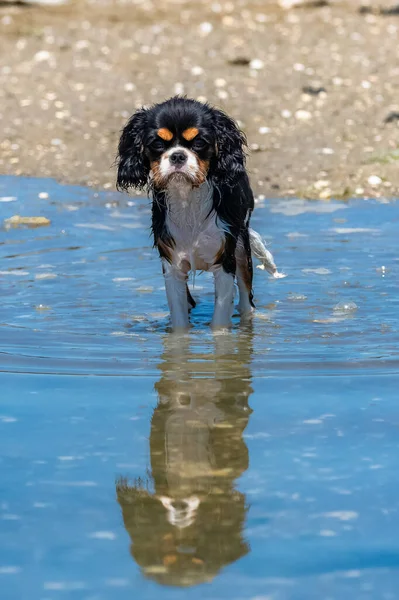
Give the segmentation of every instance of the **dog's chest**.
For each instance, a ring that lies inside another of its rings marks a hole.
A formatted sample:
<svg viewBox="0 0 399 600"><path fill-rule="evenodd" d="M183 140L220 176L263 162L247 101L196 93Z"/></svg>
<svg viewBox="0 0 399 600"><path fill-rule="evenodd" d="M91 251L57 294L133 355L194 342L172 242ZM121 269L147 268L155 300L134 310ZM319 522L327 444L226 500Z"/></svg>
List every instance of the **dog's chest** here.
<svg viewBox="0 0 399 600"><path fill-rule="evenodd" d="M224 240L224 233L223 226L212 207L212 197L209 185L205 184L199 188L186 190L180 188L169 191L166 225L174 241L173 258L173 263L180 268L188 264L191 270L208 270L213 266L215 259L222 247Z"/></svg>

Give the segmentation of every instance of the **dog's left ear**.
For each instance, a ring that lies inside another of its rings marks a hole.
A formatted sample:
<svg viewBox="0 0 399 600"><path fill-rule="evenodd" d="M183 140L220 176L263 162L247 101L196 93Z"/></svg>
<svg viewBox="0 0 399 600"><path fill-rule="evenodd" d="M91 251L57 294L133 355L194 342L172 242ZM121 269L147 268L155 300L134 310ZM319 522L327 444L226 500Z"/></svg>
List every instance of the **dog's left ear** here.
<svg viewBox="0 0 399 600"><path fill-rule="evenodd" d="M118 189L127 191L129 187L143 188L147 184L150 168L148 160L144 154L144 136L147 124L147 111L144 109L140 109L132 116L124 128L119 142L117 162L118 166L117 185Z"/></svg>
<svg viewBox="0 0 399 600"><path fill-rule="evenodd" d="M216 156L213 162L210 174L217 185L219 182L233 187L237 182L246 172L245 167L246 157L245 153L246 143L246 139L245 135L239 128L233 119L232 119L221 110L213 109L214 121L214 128L216 136Z"/></svg>

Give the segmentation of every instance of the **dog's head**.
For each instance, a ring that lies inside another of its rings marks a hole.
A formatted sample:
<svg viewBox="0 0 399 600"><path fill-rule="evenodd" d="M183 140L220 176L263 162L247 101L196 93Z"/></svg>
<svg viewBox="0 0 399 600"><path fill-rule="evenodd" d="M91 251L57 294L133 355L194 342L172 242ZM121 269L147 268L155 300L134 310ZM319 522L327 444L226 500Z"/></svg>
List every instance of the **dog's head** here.
<svg viewBox="0 0 399 600"><path fill-rule="evenodd" d="M221 111L194 100L179 97L175 97L147 109L143 108L137 111L130 119L123 130L118 147L118 169L117 184L119 189L126 190L131 187L142 188L149 184L158 190L166 190L171 182L183 181L197 187L208 180L217 185L221 183L233 186L245 172L245 137L233 120Z"/></svg>

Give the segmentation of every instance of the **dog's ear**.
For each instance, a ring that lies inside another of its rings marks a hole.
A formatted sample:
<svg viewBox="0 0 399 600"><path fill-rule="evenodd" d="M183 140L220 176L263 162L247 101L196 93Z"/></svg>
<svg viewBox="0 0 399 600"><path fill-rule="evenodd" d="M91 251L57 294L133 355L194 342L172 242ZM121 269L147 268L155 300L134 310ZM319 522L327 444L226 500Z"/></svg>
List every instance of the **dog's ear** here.
<svg viewBox="0 0 399 600"><path fill-rule="evenodd" d="M237 182L246 172L245 167L246 157L245 153L246 143L246 139L245 135L239 128L233 119L228 116L221 110L213 109L214 121L214 127L216 138L216 153L210 174L217 185L222 183L227 185L233 187Z"/></svg>
<svg viewBox="0 0 399 600"><path fill-rule="evenodd" d="M144 139L147 123L147 111L144 109L140 109L132 116L124 128L119 142L117 162L118 167L117 184L117 189L127 191L129 187L143 188L147 184L150 168L148 160L144 154Z"/></svg>

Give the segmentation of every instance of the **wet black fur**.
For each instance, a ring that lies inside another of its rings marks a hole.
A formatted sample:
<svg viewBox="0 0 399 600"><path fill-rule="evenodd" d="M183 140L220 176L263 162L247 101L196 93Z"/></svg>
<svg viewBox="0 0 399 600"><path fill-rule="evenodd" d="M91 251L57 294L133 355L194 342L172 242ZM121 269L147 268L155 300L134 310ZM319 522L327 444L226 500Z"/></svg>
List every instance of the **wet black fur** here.
<svg viewBox="0 0 399 600"><path fill-rule="evenodd" d="M209 168L207 178L213 189L213 207L217 214L230 228L226 236L224 252L219 261L227 273L235 274L236 270L235 252L238 236L242 236L248 260L248 269L252 282L252 262L248 231L250 218L254 205L254 200L245 166L246 137L233 120L220 110L194 100L180 97L175 97L146 109L139 109L130 119L123 130L119 143L117 162L118 166L117 185L118 189L127 191L131 187L142 189L147 187L153 199L152 210L152 228L154 239L154 244L158 249L161 257L169 259L158 242L162 241L167 247L173 247L174 242L165 225L167 208L164 190L156 189L149 180L150 166L152 160L157 160L169 146L177 141L180 145L188 147L198 155L200 159L209 161ZM180 134L189 127L197 127L201 133L188 143ZM165 127L176 135L171 142L163 141L158 137L157 130Z"/></svg>

